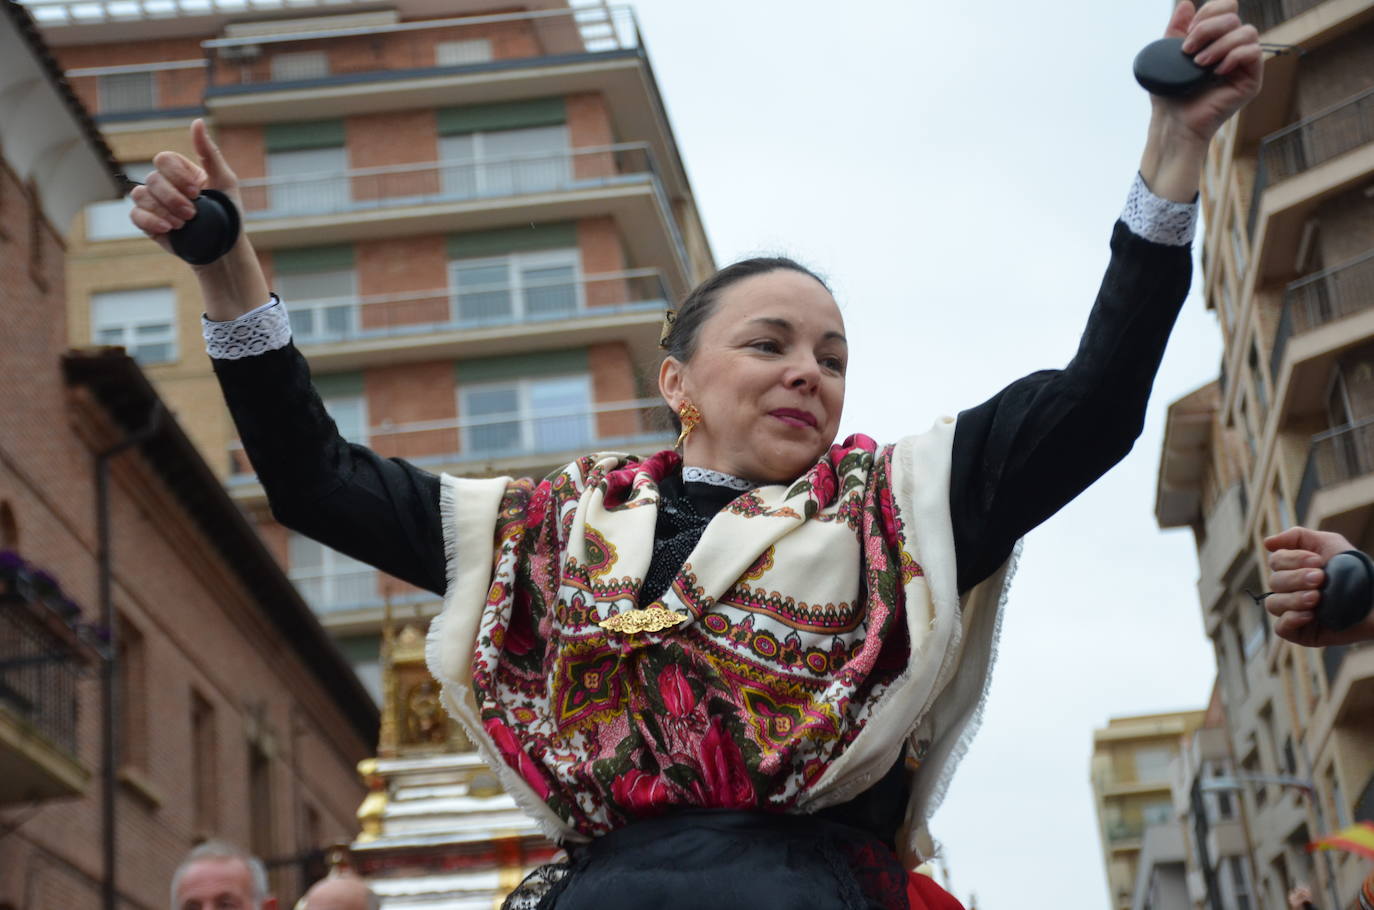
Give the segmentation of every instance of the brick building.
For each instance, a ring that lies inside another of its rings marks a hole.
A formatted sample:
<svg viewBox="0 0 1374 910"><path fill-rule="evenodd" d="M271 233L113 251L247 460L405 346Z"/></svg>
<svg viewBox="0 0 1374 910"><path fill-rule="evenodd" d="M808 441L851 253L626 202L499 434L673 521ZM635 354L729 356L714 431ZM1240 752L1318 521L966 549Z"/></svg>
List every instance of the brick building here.
<svg viewBox="0 0 1374 910"><path fill-rule="evenodd" d="M1266 613L1250 597L1267 575L1262 538L1294 523L1339 531L1364 550L1374 549L1374 65L1374 0L1241 0L1241 16L1261 28L1263 41L1303 49L1267 60L1262 94L1222 129L1210 149L1203 184L1202 291L1218 316L1224 347L1219 378L1170 405L1155 508L1161 527L1192 527L1198 548L1199 594L1205 627L1215 646L1237 806L1247 845L1246 863L1232 864L1244 901L1230 902L1202 875L1191 880L1193 901L1214 907L1285 906L1285 894L1298 881L1313 882L1319 906L1350 906L1368 865L1356 856L1309 853L1304 846L1322 833L1374 815L1374 646L1306 649L1276 638Z"/></svg>
<svg viewBox="0 0 1374 910"><path fill-rule="evenodd" d="M248 845L270 861L275 889L288 901L301 892L301 858L353 834L363 790L354 770L376 742L378 718L374 704L296 591L135 363L117 348L69 351L64 266L66 231L84 204L117 197L119 170L94 125L66 86L23 7L5 1L0 26L6 116L0 124L0 315L0 387L6 398L0 413L0 908L165 908L172 869L196 840L213 835ZM107 894L106 845L113 845L114 889ZM105 796L113 807L113 840L103 833ZM114 620L114 648L104 636L104 605ZM107 666L115 709L103 710ZM103 720L114 734L106 751ZM97 520L103 499L108 523Z"/></svg>
<svg viewBox="0 0 1374 910"><path fill-rule="evenodd" d="M319 387L345 436L435 471L469 474L541 473L589 449L655 450L671 443L656 391L656 344L664 308L712 270L711 255L648 58L630 9L544 0L497 6L490 0L294 3L277 10L217 2L155 5L112 2L30 4L64 67L130 174L139 175L160 148L187 150L189 119L204 115L244 183L245 219L273 287L289 303L297 343L309 358ZM91 208L71 246L70 339L125 344L137 357L238 502L255 516L268 544L379 697L378 644L383 604L422 619L438 611L438 601L280 528L271 520L200 350L198 292L189 270L131 231L123 205Z"/></svg>

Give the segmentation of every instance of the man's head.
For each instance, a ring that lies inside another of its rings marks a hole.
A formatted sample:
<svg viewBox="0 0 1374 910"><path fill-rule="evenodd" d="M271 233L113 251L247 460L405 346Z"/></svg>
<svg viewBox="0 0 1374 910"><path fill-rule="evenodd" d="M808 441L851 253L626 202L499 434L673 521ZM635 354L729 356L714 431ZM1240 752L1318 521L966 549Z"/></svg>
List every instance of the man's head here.
<svg viewBox="0 0 1374 910"><path fill-rule="evenodd" d="M323 879L310 888L299 905L305 910L380 910L380 900L366 885L361 878L351 875L343 875Z"/></svg>
<svg viewBox="0 0 1374 910"><path fill-rule="evenodd" d="M235 846L219 841L209 841L192 849L174 873L171 885L171 910L277 910L277 901L268 895L268 883L265 869L261 861Z"/></svg>

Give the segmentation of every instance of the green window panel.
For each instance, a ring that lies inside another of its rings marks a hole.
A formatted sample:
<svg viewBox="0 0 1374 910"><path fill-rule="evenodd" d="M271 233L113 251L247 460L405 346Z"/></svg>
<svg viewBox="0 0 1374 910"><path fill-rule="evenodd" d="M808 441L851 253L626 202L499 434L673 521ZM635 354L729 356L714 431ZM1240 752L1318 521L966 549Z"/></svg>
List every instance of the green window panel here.
<svg viewBox="0 0 1374 910"><path fill-rule="evenodd" d="M511 381L516 379L568 374L587 374L589 367L586 348L559 351L541 352L466 360L455 363L456 379L459 385L489 382Z"/></svg>
<svg viewBox="0 0 1374 910"><path fill-rule="evenodd" d="M280 275L309 273L353 268L355 263L354 248L349 244L274 250L272 254L272 263L274 272Z"/></svg>
<svg viewBox="0 0 1374 910"><path fill-rule="evenodd" d="M437 114L438 135L448 136L479 132L487 132L556 125L566 123L566 110L563 97L547 98L438 109Z"/></svg>
<svg viewBox="0 0 1374 910"><path fill-rule="evenodd" d="M345 145L344 121L337 119L325 120L268 124L264 130L266 149L269 153L298 150L340 147Z"/></svg>
<svg viewBox="0 0 1374 910"><path fill-rule="evenodd" d="M515 252L545 249L572 248L577 246L577 231L575 222L554 223L448 235L447 241L447 254L449 259L475 258L504 255Z"/></svg>

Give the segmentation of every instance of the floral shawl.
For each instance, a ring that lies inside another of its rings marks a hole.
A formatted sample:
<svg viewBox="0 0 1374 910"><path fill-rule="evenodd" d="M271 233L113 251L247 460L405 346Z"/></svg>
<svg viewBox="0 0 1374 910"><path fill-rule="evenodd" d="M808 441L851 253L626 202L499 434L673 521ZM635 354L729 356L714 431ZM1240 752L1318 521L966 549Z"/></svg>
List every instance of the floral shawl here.
<svg viewBox="0 0 1374 910"><path fill-rule="evenodd" d="M953 420L946 417L930 432L883 448L858 435L833 448L798 481L744 492L714 517L663 597L653 605L636 602L652 551L660 480L679 465L669 451L644 460L609 453L583 457L541 481L444 478L442 491L450 574L445 610L430 630L429 662L446 702L521 804L556 841L585 840L641 817L695 806L807 813L850 798L873 783L906 751L916 774L906 823L912 846L939 794L984 693L1000 609L1005 568L959 602L948 508L948 479ZM659 607L685 618L660 632L610 632L599 623L640 607Z"/></svg>

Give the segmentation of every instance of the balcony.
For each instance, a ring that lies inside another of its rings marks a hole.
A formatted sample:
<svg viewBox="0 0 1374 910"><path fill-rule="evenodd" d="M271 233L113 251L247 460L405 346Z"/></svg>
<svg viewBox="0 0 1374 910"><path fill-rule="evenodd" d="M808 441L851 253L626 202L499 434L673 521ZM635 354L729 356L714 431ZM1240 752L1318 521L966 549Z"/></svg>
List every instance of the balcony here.
<svg viewBox="0 0 1374 910"><path fill-rule="evenodd" d="M80 610L64 598L51 578L31 568L11 552L0 552L0 805L82 794L90 773L78 762L77 721L80 671L100 657L74 624Z"/></svg>
<svg viewBox="0 0 1374 910"><path fill-rule="evenodd" d="M1281 270L1295 259L1303 223L1322 201L1356 187L1374 172L1374 89L1367 89L1326 110L1266 136L1260 144L1256 177L1247 221L1249 238L1263 251L1254 261L1271 264L1270 269Z"/></svg>
<svg viewBox="0 0 1374 910"><path fill-rule="evenodd" d="M682 282L688 273L686 249L648 143L629 143L477 160L453 160L249 179L241 182L245 222L259 248L351 242L359 239L508 226L512 223L565 221L609 214L616 217L632 260L678 264Z"/></svg>
<svg viewBox="0 0 1374 910"><path fill-rule="evenodd" d="M1298 15L1321 4L1324 0L1240 0L1239 7L1240 17L1244 22L1255 25L1261 32L1265 32Z"/></svg>
<svg viewBox="0 0 1374 910"><path fill-rule="evenodd" d="M662 274L652 268L528 283L518 288L502 285L450 288L402 294L291 301L292 333L297 344L308 352L317 369L341 370L362 368L372 364L485 356L550 347L564 348L620 340L639 350L653 345L669 298Z"/></svg>
<svg viewBox="0 0 1374 910"><path fill-rule="evenodd" d="M1370 250L1359 257L1293 282L1285 289L1280 319L1270 360L1271 375L1277 388L1291 338L1374 309L1374 250ZM1350 331L1348 325L1335 328L1330 340L1338 343L1365 338L1364 333ZM1294 352L1293 362L1306 361L1317 353L1309 344ZM1327 375L1329 364L1319 364L1316 368L1318 381ZM1297 376L1292 381L1301 385L1306 376ZM1318 345L1324 351L1331 345ZM1331 356L1340 352L1338 347Z"/></svg>
<svg viewBox="0 0 1374 910"><path fill-rule="evenodd" d="M1198 584L1204 615L1214 607L1226 589L1227 581L1236 562L1245 552L1248 539L1244 532L1245 515L1247 506L1244 484L1237 482L1220 495L1205 520L1205 539L1199 551L1200 572Z"/></svg>
<svg viewBox="0 0 1374 910"><path fill-rule="evenodd" d="M640 45L637 25L630 8L598 6L363 25L342 28L324 18L316 30L230 36L202 42L210 69L208 97L240 96L265 92L350 85L371 87L387 82L555 66L620 55L637 55Z"/></svg>
<svg viewBox="0 0 1374 910"><path fill-rule="evenodd" d="M363 443L384 457L398 457L427 470L472 474L486 474L529 471L560 464L593 450L648 452L669 446L673 436L662 417L664 405L658 398L596 404L591 407L541 410L535 413L507 413L372 427ZM244 498L256 497L255 476L238 440L229 447L231 474L227 484Z"/></svg>
<svg viewBox="0 0 1374 910"><path fill-rule="evenodd" d="M1329 691L1329 701L1333 707L1332 717L1336 725L1348 725L1360 730L1368 730L1369 718L1374 711L1374 643L1365 642L1355 644L1323 648L1322 660Z"/></svg>
<svg viewBox="0 0 1374 910"><path fill-rule="evenodd" d="M1298 523L1339 531L1358 537L1364 519L1374 507L1374 417L1361 420L1314 435L1296 502Z"/></svg>
<svg viewBox="0 0 1374 910"><path fill-rule="evenodd" d="M1146 826L1141 822L1123 822L1119 821L1108 824L1106 828L1106 834L1109 846L1112 851L1125 850L1139 850Z"/></svg>
<svg viewBox="0 0 1374 910"><path fill-rule="evenodd" d="M155 63L68 69L65 74L75 93L100 124L155 118L179 118L198 115L203 112L203 94L207 86L207 61L199 58Z"/></svg>

